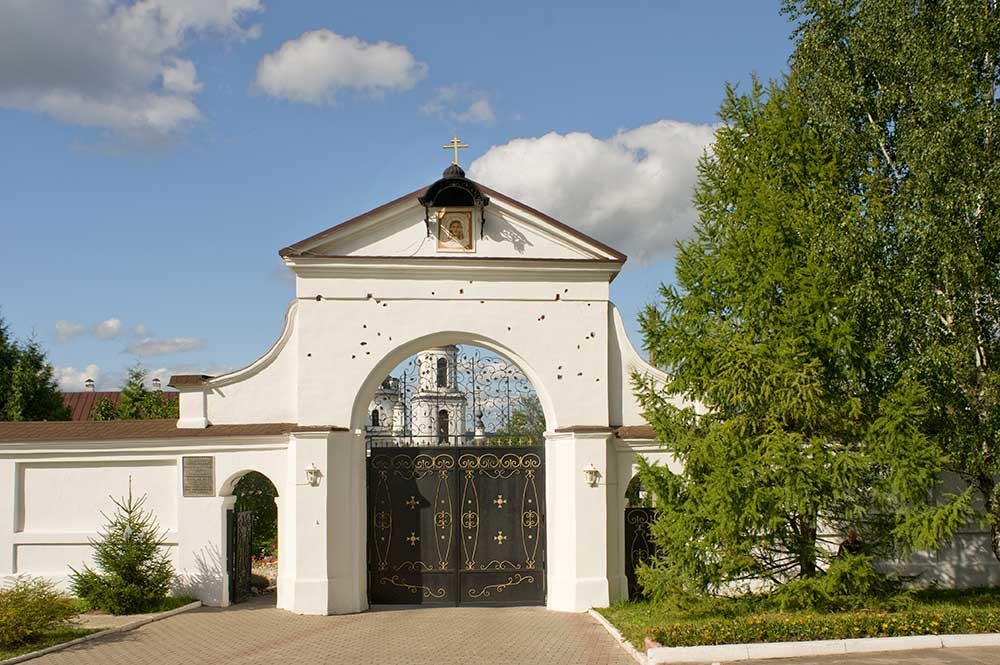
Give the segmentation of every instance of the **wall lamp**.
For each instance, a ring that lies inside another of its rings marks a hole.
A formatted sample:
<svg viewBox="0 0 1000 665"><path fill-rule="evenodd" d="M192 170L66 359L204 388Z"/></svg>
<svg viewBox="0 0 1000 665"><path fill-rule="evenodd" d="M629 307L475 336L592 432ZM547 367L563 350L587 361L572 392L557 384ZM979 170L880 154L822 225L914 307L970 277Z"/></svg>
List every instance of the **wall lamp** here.
<svg viewBox="0 0 1000 665"><path fill-rule="evenodd" d="M316 467L315 463L312 463L309 467L305 469L306 478L309 485L315 487L319 486L321 479L323 475L319 468Z"/></svg>
<svg viewBox="0 0 1000 665"><path fill-rule="evenodd" d="M587 483L592 487L598 487L601 476L600 471L591 463L585 468L583 470Z"/></svg>

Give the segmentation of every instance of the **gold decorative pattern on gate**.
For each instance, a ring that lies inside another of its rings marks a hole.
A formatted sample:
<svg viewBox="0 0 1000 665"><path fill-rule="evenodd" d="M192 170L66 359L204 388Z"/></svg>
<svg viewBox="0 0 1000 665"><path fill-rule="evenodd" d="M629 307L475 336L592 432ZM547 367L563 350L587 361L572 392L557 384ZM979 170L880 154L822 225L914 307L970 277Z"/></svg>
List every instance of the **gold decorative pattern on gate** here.
<svg viewBox="0 0 1000 665"><path fill-rule="evenodd" d="M434 498L434 521L435 545L438 558L438 565L441 570L447 570L450 557L453 533L452 524L452 494L449 487L447 471L442 471L438 478ZM447 456L451 461L449 468L453 465L453 458ZM445 456L439 454L438 458Z"/></svg>
<svg viewBox="0 0 1000 665"><path fill-rule="evenodd" d="M465 471L467 478L477 471L492 478L507 478L520 471L533 471L541 467L542 462L540 456L534 453L529 453L522 455L511 453L499 455L491 453L483 454L464 454L459 457L458 464L459 468Z"/></svg>
<svg viewBox="0 0 1000 665"><path fill-rule="evenodd" d="M493 592L501 593L510 587L519 585L525 582L529 583L534 583L534 577L530 575L523 575L519 573L515 573L507 579L505 583L500 584L488 585L479 590L472 588L469 589L469 596L475 598L490 597Z"/></svg>
<svg viewBox="0 0 1000 665"><path fill-rule="evenodd" d="M443 587L439 587L436 591L425 585L414 585L401 581L399 576L394 576L391 578L382 577L379 583L383 584L387 583L397 587L406 588L410 593L415 595L418 591L422 591L423 598L441 598L445 596L447 590Z"/></svg>
<svg viewBox="0 0 1000 665"><path fill-rule="evenodd" d="M474 481L474 472L466 468L461 500L462 522L461 540L465 562L465 568L472 570L475 566L475 558L478 545L479 525L480 525L478 489ZM460 459L464 459L470 455L463 455Z"/></svg>
<svg viewBox="0 0 1000 665"><path fill-rule="evenodd" d="M525 566L530 569L535 567L536 557L540 538L541 524L540 514L541 508L538 504L538 494L533 469L526 472L526 480L522 494L521 517L521 542L525 557Z"/></svg>

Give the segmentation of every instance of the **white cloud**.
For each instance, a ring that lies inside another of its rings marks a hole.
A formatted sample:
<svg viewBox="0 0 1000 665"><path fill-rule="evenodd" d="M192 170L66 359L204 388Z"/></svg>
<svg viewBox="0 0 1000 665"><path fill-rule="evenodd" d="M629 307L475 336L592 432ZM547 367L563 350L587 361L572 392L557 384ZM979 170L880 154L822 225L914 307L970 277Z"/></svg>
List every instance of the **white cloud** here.
<svg viewBox="0 0 1000 665"><path fill-rule="evenodd" d="M150 331L146 325L142 323L134 325L132 332L135 336L140 337L147 337L151 335Z"/></svg>
<svg viewBox="0 0 1000 665"><path fill-rule="evenodd" d="M491 124L495 121L496 116L488 95L482 91L466 85L449 85L436 89L432 98L420 107L421 112L430 115L436 115L448 118L460 123L474 123Z"/></svg>
<svg viewBox="0 0 1000 665"><path fill-rule="evenodd" d="M94 380L96 384L99 384L101 379L101 369L95 364L90 364L78 371L75 367L70 366L54 368L54 377L61 391L80 391L84 389L84 382L89 378Z"/></svg>
<svg viewBox="0 0 1000 665"><path fill-rule="evenodd" d="M120 320L116 318L110 318L97 324L94 328L94 335L101 339L111 339L120 335L122 331L122 324Z"/></svg>
<svg viewBox="0 0 1000 665"><path fill-rule="evenodd" d="M587 133L549 134L535 138L515 139L504 145L493 147L469 166L470 177L528 204L624 252L640 263L673 254L675 241L689 236L697 215L691 201L697 176L696 169L697 160L712 141L715 127L670 120L663 120L633 129L621 131L605 140Z"/></svg>
<svg viewBox="0 0 1000 665"><path fill-rule="evenodd" d="M86 330L86 326L76 323L63 320L58 320L55 324L55 330L57 342L64 343L77 336L83 334Z"/></svg>
<svg viewBox="0 0 1000 665"><path fill-rule="evenodd" d="M306 31L300 37L285 42L275 51L264 56L257 66L256 85L269 95L293 101L319 105L333 102L337 93L344 89L351 89L378 96L387 92L409 90L426 75L427 65L417 61L405 46L384 41L369 43L352 36L343 36L326 29Z"/></svg>
<svg viewBox="0 0 1000 665"><path fill-rule="evenodd" d="M0 4L0 107L39 112L71 124L106 129L121 137L146 140L164 140L202 117L194 99L201 87L194 62L182 55L191 37L211 33L239 39L254 38L260 29L241 25L246 16L262 10L261 0L51 0L7 0Z"/></svg>
<svg viewBox="0 0 1000 665"><path fill-rule="evenodd" d="M142 357L160 355L164 355L195 350L203 347L203 340L191 337L174 337L170 338L145 338L128 346L127 351L132 354Z"/></svg>

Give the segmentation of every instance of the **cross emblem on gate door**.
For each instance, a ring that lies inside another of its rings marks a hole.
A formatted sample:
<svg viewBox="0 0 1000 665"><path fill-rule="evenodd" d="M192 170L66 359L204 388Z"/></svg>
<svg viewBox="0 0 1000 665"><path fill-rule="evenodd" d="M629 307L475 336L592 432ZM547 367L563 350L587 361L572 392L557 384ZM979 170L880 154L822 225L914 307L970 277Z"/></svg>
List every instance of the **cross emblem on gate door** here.
<svg viewBox="0 0 1000 665"><path fill-rule="evenodd" d="M494 539L497 543L502 545L504 541L504 540L509 539L509 537L504 535L503 531L502 530L497 532L497 534L494 538Z"/></svg>
<svg viewBox="0 0 1000 665"><path fill-rule="evenodd" d="M419 536L416 536L415 532L411 532L409 536L405 539L409 542L410 546L416 546L417 542L419 542L420 538Z"/></svg>
<svg viewBox="0 0 1000 665"><path fill-rule="evenodd" d="M507 500L503 498L503 494L499 494L495 500L493 502L497 505L498 509L501 509L506 502L507 504Z"/></svg>
<svg viewBox="0 0 1000 665"><path fill-rule="evenodd" d="M411 495L407 501L405 502L408 507L412 510L416 509L419 503L414 496Z"/></svg>

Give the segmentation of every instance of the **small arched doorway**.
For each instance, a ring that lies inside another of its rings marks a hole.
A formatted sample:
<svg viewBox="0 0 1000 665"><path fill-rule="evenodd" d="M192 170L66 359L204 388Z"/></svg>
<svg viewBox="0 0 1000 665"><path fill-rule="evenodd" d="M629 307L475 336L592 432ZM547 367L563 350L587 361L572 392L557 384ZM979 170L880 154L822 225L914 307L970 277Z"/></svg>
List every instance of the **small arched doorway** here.
<svg viewBox="0 0 1000 665"><path fill-rule="evenodd" d="M368 408L379 411L378 426L366 428L368 488L368 592L370 604L524 605L545 603L544 446L545 418L535 388L517 365L491 351L477 347L451 345L427 348L400 363L380 385Z"/></svg>
<svg viewBox="0 0 1000 665"><path fill-rule="evenodd" d="M230 481L235 502L232 509L227 511L227 570L229 577L229 597L231 603L238 603L252 596L272 591L276 588L278 565L277 561L278 509L276 501L278 494L274 483L262 473L255 471L247 471Z"/></svg>

